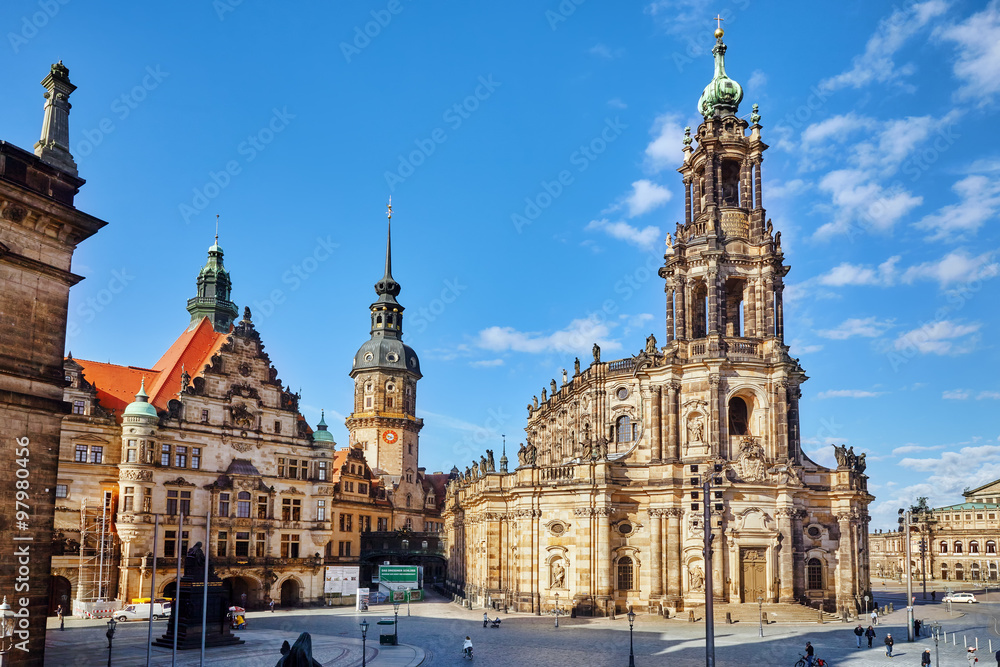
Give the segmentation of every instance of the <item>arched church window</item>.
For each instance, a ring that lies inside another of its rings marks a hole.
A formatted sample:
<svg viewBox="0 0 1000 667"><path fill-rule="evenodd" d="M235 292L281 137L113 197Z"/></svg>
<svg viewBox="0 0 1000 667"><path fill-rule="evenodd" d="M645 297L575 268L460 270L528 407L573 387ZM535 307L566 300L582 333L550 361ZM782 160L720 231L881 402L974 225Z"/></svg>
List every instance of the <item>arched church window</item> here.
<svg viewBox="0 0 1000 667"><path fill-rule="evenodd" d="M823 565L821 560L817 558L812 558L807 563L807 585L808 589L819 590L823 589Z"/></svg>
<svg viewBox="0 0 1000 667"><path fill-rule="evenodd" d="M615 428L616 434L616 443L623 444L631 443L634 439L634 427L628 415L623 415L617 419Z"/></svg>
<svg viewBox="0 0 1000 667"><path fill-rule="evenodd" d="M707 288L704 282L699 281L692 290L692 302L691 325L692 339L704 338L707 334L707 312L708 300Z"/></svg>
<svg viewBox="0 0 1000 667"><path fill-rule="evenodd" d="M740 165L737 161L725 160L722 166L722 205L729 207L736 207L740 206L739 195Z"/></svg>
<svg viewBox="0 0 1000 667"><path fill-rule="evenodd" d="M971 540L969 546L969 554L979 554L979 543L975 540Z"/></svg>
<svg viewBox="0 0 1000 667"><path fill-rule="evenodd" d="M958 554L963 553L963 547L962 542L958 541L955 541L954 546L954 553Z"/></svg>
<svg viewBox="0 0 1000 667"><path fill-rule="evenodd" d="M631 557L627 556L623 556L618 560L617 569L617 589L621 591L633 590L634 574L634 566Z"/></svg>
<svg viewBox="0 0 1000 667"><path fill-rule="evenodd" d="M383 321L381 315L377 315L376 318L376 326L382 326Z"/></svg>
<svg viewBox="0 0 1000 667"><path fill-rule="evenodd" d="M407 494L405 498L405 505L407 508L411 507L412 498L411 494Z"/></svg>
<svg viewBox="0 0 1000 667"><path fill-rule="evenodd" d="M964 567L962 563L957 563L955 567L955 580L964 580Z"/></svg>
<svg viewBox="0 0 1000 667"><path fill-rule="evenodd" d="M750 434L748 426L749 422L748 408L746 403L742 397L735 396L729 400L729 427L730 435L742 436Z"/></svg>
<svg viewBox="0 0 1000 667"><path fill-rule="evenodd" d="M941 541L940 544L940 554L944 554L948 553L948 543L945 541Z"/></svg>

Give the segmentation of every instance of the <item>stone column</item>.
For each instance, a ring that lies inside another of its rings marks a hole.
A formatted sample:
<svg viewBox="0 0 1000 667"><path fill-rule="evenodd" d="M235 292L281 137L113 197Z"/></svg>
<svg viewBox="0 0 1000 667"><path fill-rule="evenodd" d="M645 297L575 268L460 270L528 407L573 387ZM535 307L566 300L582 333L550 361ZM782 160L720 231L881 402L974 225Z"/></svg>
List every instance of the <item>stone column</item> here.
<svg viewBox="0 0 1000 667"><path fill-rule="evenodd" d="M667 577L667 596L674 601L679 600L683 594L681 586L681 571L683 543L681 537L681 518L684 510L677 508L666 509L667 523L667 544L669 550L666 557Z"/></svg>
<svg viewBox="0 0 1000 667"><path fill-rule="evenodd" d="M772 277L769 275L764 278L763 292L764 304L764 335L769 338L775 336L773 281Z"/></svg>
<svg viewBox="0 0 1000 667"><path fill-rule="evenodd" d="M756 310L756 290L755 285L757 280L753 278L749 278L746 283L743 296L744 306L743 336L750 338L756 337L757 333Z"/></svg>
<svg viewBox="0 0 1000 667"><path fill-rule="evenodd" d="M678 394L680 387L680 383L676 381L671 381L667 386L666 406L667 424L667 436L666 459L671 460L677 460L679 457L679 426L678 403Z"/></svg>
<svg viewBox="0 0 1000 667"><path fill-rule="evenodd" d="M783 343L783 283L778 283L775 287L775 306L776 328L776 335L779 341Z"/></svg>
<svg viewBox="0 0 1000 667"><path fill-rule="evenodd" d="M762 193L761 170L761 162L759 157L755 162L754 168L755 172L756 187L755 190L755 209L762 209Z"/></svg>
<svg viewBox="0 0 1000 667"><path fill-rule="evenodd" d="M703 206L702 202L703 192L703 178L696 177L694 181L694 218L697 219L703 212Z"/></svg>
<svg viewBox="0 0 1000 667"><path fill-rule="evenodd" d="M796 598L804 594L806 589L803 538L803 519L809 517L805 510L796 510L792 516L792 527L793 575L793 594Z"/></svg>
<svg viewBox="0 0 1000 667"><path fill-rule="evenodd" d="M707 278L707 300L708 314L707 312L708 335L715 335L719 334L720 317L719 308L718 272L716 266L711 266Z"/></svg>
<svg viewBox="0 0 1000 667"><path fill-rule="evenodd" d="M662 517L664 510L651 507L648 511L651 529L650 538L651 580L650 595L651 599L663 597L662 547L663 543L662 530Z"/></svg>
<svg viewBox="0 0 1000 667"><path fill-rule="evenodd" d="M720 441L720 434L721 430L720 423L720 377L717 373L713 373L709 376L710 392L709 408L710 414L710 420L708 437L710 445L710 450L713 456L718 456L722 453L722 449Z"/></svg>
<svg viewBox="0 0 1000 667"><path fill-rule="evenodd" d="M838 609L848 601L853 601L853 573L856 566L856 555L853 547L852 532L852 515L848 512L837 513L838 527L840 534L837 552L836 587L835 591L837 600ZM905 544L902 548L905 561Z"/></svg>
<svg viewBox="0 0 1000 667"><path fill-rule="evenodd" d="M799 407L799 400L801 396L801 390L799 386L793 385L788 388L789 405L788 406L788 422L790 431L789 435L788 456L797 462L799 460L801 451L800 440Z"/></svg>
<svg viewBox="0 0 1000 667"><path fill-rule="evenodd" d="M595 561L592 556L594 545L592 537L593 526L592 511L590 507L574 508L574 514L576 521L574 533L578 546L574 570L576 577L574 600L582 601L587 606L593 605L594 574Z"/></svg>
<svg viewBox="0 0 1000 667"><path fill-rule="evenodd" d="M714 152L710 147L706 151L706 159L704 169L704 194L706 198L707 207L710 208L716 203L715 180L715 164L716 162Z"/></svg>
<svg viewBox="0 0 1000 667"><path fill-rule="evenodd" d="M749 159L745 159L741 161L740 181L740 204L741 208L749 209L751 200L752 178L750 173L751 167Z"/></svg>
<svg viewBox="0 0 1000 667"><path fill-rule="evenodd" d="M778 554L778 565L777 569L779 581L778 602L795 602L794 577L794 537L792 531L792 519L796 510L789 506L777 510L777 527L781 537L780 548Z"/></svg>
<svg viewBox="0 0 1000 667"><path fill-rule="evenodd" d="M674 340L674 305L675 291L672 283L665 284L666 304L666 342L669 343Z"/></svg>
<svg viewBox="0 0 1000 667"><path fill-rule="evenodd" d="M597 537L598 555L597 570L597 579L598 583L597 592L599 602L610 597L612 592L610 574L611 576L611 560L610 519L611 509L606 507L599 507L594 510L597 517L598 528Z"/></svg>
<svg viewBox="0 0 1000 667"><path fill-rule="evenodd" d="M789 450L787 400L789 383L782 379L776 383L774 391L774 405L775 433L776 441L774 444L774 451L780 456L786 455Z"/></svg>
<svg viewBox="0 0 1000 667"><path fill-rule="evenodd" d="M725 569L725 561L727 549L725 535L722 527L717 525L721 519L721 515L713 511L711 515L712 526L710 527L713 535L712 545L713 553L712 557L713 583L712 596L718 600L727 600ZM703 502L711 502L711 498L704 498Z"/></svg>
<svg viewBox="0 0 1000 667"><path fill-rule="evenodd" d="M686 316L686 292L685 279L681 277L676 277L674 281L673 287L675 295L676 321L676 338L680 340L686 340L690 338L687 331Z"/></svg>
<svg viewBox="0 0 1000 667"><path fill-rule="evenodd" d="M663 421L661 411L662 395L662 391L661 387L657 386L652 389L649 399L650 404L651 432L651 460L658 461L662 459L662 441Z"/></svg>
<svg viewBox="0 0 1000 667"><path fill-rule="evenodd" d="M683 180L683 183L685 195L685 224L690 224L692 221L692 215L693 211L692 206L692 178L688 177Z"/></svg>

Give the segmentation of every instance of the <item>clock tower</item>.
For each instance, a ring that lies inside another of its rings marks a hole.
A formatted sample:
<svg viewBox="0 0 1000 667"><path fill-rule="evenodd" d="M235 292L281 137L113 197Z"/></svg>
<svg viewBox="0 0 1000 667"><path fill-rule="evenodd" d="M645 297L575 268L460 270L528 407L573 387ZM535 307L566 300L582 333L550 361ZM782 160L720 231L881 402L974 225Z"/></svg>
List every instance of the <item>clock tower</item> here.
<svg viewBox="0 0 1000 667"><path fill-rule="evenodd" d="M422 377L418 358L414 350L402 342L403 307L395 300L402 288L391 275L391 202L388 208L388 229L384 276L374 285L377 297L370 307L370 339L363 343L354 358L350 375L355 383L354 409L346 421L351 445L362 448L369 465L385 478L397 508L404 509L409 506L417 510L423 506L423 490L418 478L418 435L423 423L415 414L417 382Z"/></svg>

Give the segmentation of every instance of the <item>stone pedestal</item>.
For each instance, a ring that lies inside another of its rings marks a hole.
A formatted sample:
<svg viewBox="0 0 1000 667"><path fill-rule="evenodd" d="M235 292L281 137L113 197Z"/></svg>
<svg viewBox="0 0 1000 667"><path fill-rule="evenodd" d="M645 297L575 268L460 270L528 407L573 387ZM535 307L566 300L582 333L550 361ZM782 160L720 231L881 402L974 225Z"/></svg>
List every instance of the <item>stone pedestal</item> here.
<svg viewBox="0 0 1000 667"><path fill-rule="evenodd" d="M229 601L221 579L209 570L207 601L204 595L204 555L200 556L200 565L196 556L188 553L186 573L181 579L178 595L173 604L166 633L152 643L156 646L173 648L175 623L177 623L177 646L178 650L200 649L203 634L206 648L242 644L243 640L232 634L228 614ZM202 621L203 602L208 603L204 627ZM175 620L174 614L180 615Z"/></svg>

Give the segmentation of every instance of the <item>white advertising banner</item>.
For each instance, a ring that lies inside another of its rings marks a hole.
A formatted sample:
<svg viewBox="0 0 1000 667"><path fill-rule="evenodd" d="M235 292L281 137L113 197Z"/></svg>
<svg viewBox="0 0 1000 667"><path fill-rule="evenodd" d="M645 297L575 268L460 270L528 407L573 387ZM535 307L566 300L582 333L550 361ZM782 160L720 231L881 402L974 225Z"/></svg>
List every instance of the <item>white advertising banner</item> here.
<svg viewBox="0 0 1000 667"><path fill-rule="evenodd" d="M325 594L338 594L346 596L355 595L358 591L358 587L360 575L360 570L359 566L328 566L325 568L324 591Z"/></svg>

